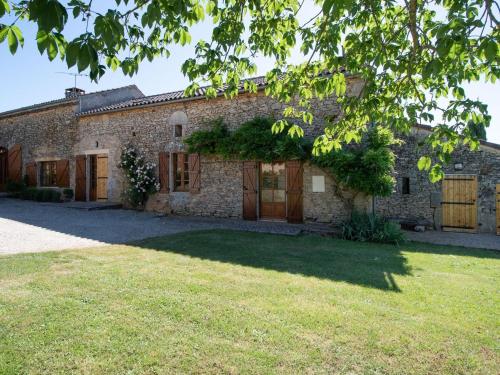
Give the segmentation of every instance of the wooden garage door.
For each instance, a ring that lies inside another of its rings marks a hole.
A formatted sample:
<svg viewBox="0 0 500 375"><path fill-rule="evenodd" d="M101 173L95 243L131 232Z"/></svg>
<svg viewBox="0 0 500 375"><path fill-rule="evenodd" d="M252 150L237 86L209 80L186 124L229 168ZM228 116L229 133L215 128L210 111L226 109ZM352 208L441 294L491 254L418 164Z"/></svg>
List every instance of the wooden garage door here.
<svg viewBox="0 0 500 375"><path fill-rule="evenodd" d="M476 232L477 228L477 176L469 175L446 175L443 181L442 190L442 214L443 218L442 227L444 231Z"/></svg>
<svg viewBox="0 0 500 375"><path fill-rule="evenodd" d="M497 235L500 235L500 183L496 184L496 215Z"/></svg>
<svg viewBox="0 0 500 375"><path fill-rule="evenodd" d="M107 192L108 170L108 155L97 155L97 196L97 200L107 200Z"/></svg>

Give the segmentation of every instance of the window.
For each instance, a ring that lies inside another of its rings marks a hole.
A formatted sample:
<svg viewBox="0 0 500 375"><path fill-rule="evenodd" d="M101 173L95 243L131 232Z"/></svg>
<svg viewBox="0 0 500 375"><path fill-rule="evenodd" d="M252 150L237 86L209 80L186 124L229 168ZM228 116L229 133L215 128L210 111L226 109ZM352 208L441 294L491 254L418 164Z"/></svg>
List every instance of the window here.
<svg viewBox="0 0 500 375"><path fill-rule="evenodd" d="M183 135L183 129L182 125L175 125L174 130L175 137L182 137Z"/></svg>
<svg viewBox="0 0 500 375"><path fill-rule="evenodd" d="M174 183L174 191L189 191L189 174L188 159L188 155L184 153L174 153L173 155Z"/></svg>
<svg viewBox="0 0 500 375"><path fill-rule="evenodd" d="M407 195L410 194L410 178L408 177L403 177L402 180L402 193L403 195Z"/></svg>
<svg viewBox="0 0 500 375"><path fill-rule="evenodd" d="M56 161L50 161L46 162L41 162L40 165L40 182L41 186L57 186L56 179Z"/></svg>

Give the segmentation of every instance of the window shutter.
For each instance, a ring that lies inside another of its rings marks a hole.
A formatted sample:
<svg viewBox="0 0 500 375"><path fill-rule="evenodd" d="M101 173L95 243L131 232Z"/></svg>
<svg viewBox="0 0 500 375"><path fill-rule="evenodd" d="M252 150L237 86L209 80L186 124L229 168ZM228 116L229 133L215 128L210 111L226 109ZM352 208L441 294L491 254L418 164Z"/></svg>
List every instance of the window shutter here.
<svg viewBox="0 0 500 375"><path fill-rule="evenodd" d="M28 186L32 187L36 187L37 185L37 173L36 164L37 163L34 162L26 164L26 168L27 182Z"/></svg>
<svg viewBox="0 0 500 375"><path fill-rule="evenodd" d="M75 201L86 201L86 155L76 155L75 172Z"/></svg>
<svg viewBox="0 0 500 375"><path fill-rule="evenodd" d="M253 161L243 162L243 218L246 220L257 220L257 163Z"/></svg>
<svg viewBox="0 0 500 375"><path fill-rule="evenodd" d="M14 182L22 182L22 162L21 145L17 144L13 146L8 150L8 179Z"/></svg>
<svg viewBox="0 0 500 375"><path fill-rule="evenodd" d="M287 218L289 223L299 223L303 221L303 169L300 161L286 161L287 187Z"/></svg>
<svg viewBox="0 0 500 375"><path fill-rule="evenodd" d="M169 191L169 154L166 152L159 152L159 172L160 192L163 193L168 193Z"/></svg>
<svg viewBox="0 0 500 375"><path fill-rule="evenodd" d="M200 154L189 154L188 158L189 176L189 189L191 193L200 193Z"/></svg>
<svg viewBox="0 0 500 375"><path fill-rule="evenodd" d="M69 178L69 160L58 160L56 163L56 185L59 187L69 187L70 183Z"/></svg>

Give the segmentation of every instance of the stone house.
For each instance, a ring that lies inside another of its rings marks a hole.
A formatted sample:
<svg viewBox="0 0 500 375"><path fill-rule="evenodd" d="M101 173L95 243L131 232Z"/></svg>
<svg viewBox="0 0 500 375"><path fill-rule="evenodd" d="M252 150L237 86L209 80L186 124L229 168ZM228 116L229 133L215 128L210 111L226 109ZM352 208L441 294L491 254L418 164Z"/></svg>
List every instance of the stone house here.
<svg viewBox="0 0 500 375"><path fill-rule="evenodd" d="M256 94L243 93L230 101L221 96L207 101L202 88L192 97L185 97L182 91L144 97L136 85L88 94L76 89L68 89L62 99L0 113L0 189L8 179L19 182L25 175L29 184L54 188L69 187L74 188L76 200L121 202L125 183L122 172L118 166L122 149L127 143L136 146L149 160L157 164L161 190L147 201L146 209L175 214L278 220L330 222L337 224L349 217L350 211L338 196L335 182L330 174L314 165L285 160L277 163L233 160L187 154L183 139L195 131L209 128L211 121L220 118L233 130L241 124L258 116L280 118L284 106L263 94L265 84L263 78L254 78L259 89ZM456 153L453 163L447 166L447 177L443 183L431 184L426 173L418 171L416 164L420 150L418 141L430 131L426 126L416 126L410 135L405 137L405 145L397 148L396 189L390 197L374 199L358 194L354 206L360 210L374 210L379 214L408 222L424 221L438 229L495 232L499 225L497 216L500 193L500 145L484 142L480 152L461 151ZM315 118L313 125L305 129L305 135L310 138L321 134L324 119L339 117L341 109L334 98L313 103ZM361 88L361 80L348 76L348 91L354 94Z"/></svg>

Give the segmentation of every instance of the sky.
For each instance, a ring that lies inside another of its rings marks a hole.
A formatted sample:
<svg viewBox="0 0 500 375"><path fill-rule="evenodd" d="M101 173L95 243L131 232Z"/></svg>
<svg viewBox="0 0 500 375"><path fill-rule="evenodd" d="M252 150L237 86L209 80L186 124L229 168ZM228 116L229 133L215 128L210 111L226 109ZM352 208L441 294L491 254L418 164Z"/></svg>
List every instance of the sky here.
<svg viewBox="0 0 500 375"><path fill-rule="evenodd" d="M46 55L41 56L36 46L35 35L35 27L27 23L20 23L20 27L23 31L25 39L24 49L19 48L14 56L10 54L7 43L0 44L0 112L64 97L64 90L74 86L74 77L60 72L76 72L75 68L68 70L66 63L57 58L50 63ZM193 47L197 40L201 38L207 39L211 31L210 25L205 23L195 26L191 33L193 37L191 45L186 47L174 46L170 58L158 58L151 63L146 61L142 63L137 74L132 77L124 76L119 69L113 73L110 69L97 84L93 82L87 77L77 77L77 86L87 92L93 92L132 84L136 84L145 95L151 95L184 89L189 83L180 70L182 63L188 58L193 56ZM488 141L500 143L500 82L495 84L475 83L465 86L467 94L471 99L478 99L487 104L492 120L487 132ZM272 68L272 60L257 57L256 62L258 69L257 75L262 75ZM303 61L298 52L291 55L290 63L298 63ZM67 33L75 35L81 31L77 29L77 25L68 25ZM305 8L303 16L306 20L309 15L314 13L313 7Z"/></svg>

